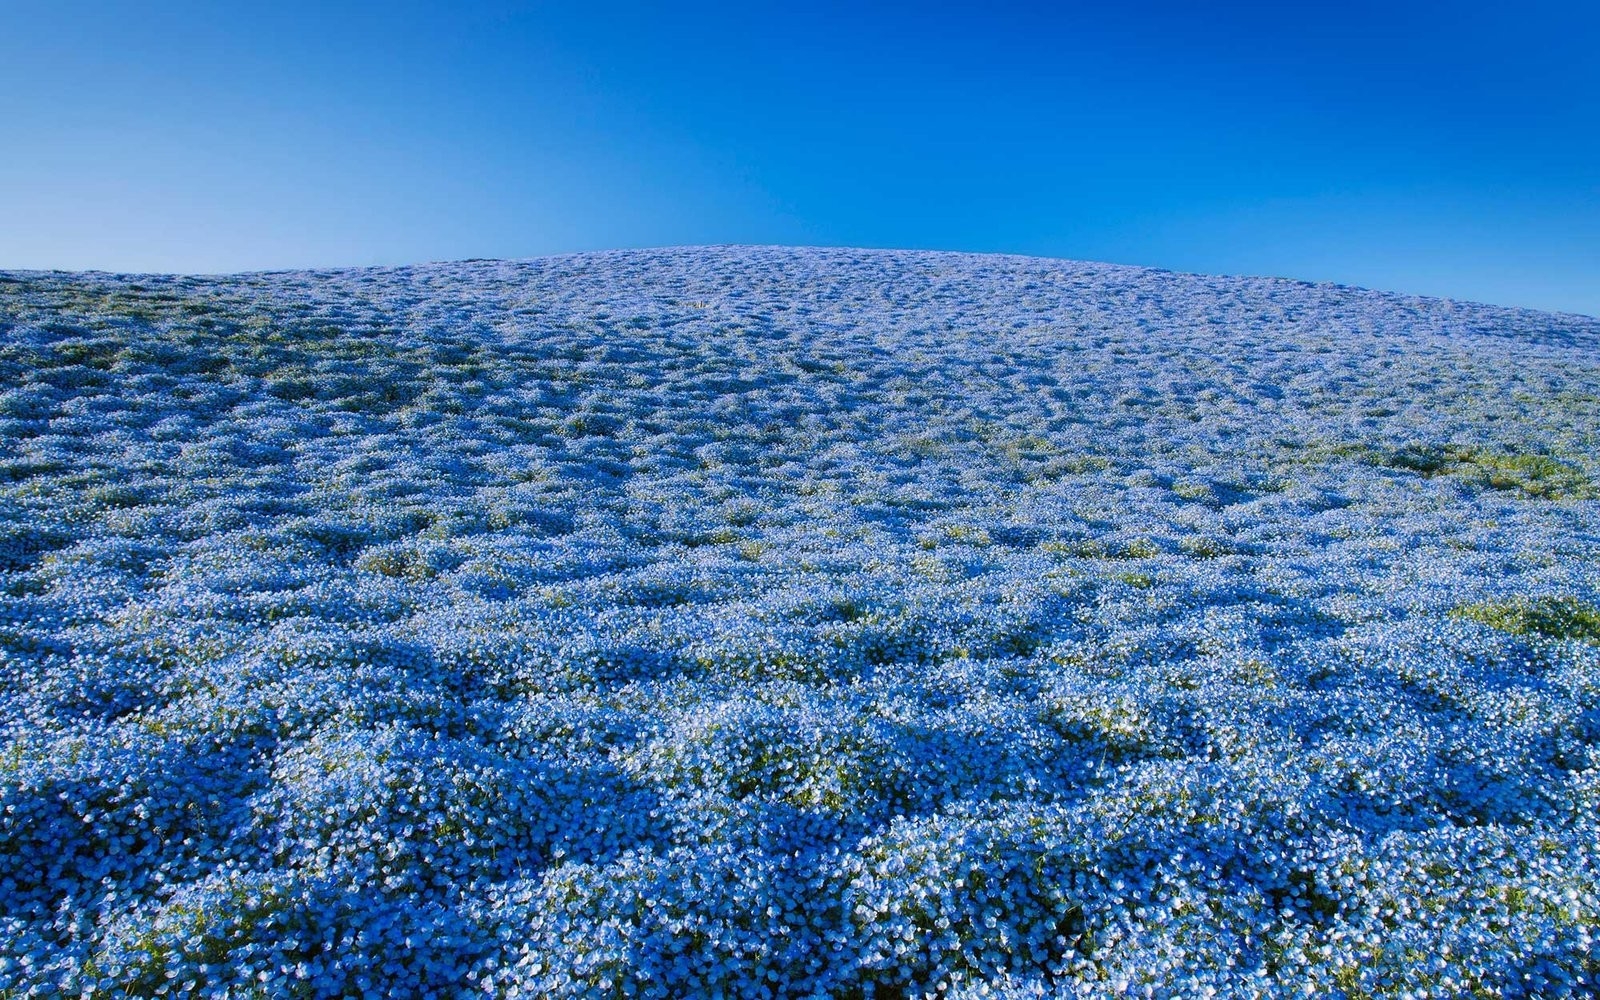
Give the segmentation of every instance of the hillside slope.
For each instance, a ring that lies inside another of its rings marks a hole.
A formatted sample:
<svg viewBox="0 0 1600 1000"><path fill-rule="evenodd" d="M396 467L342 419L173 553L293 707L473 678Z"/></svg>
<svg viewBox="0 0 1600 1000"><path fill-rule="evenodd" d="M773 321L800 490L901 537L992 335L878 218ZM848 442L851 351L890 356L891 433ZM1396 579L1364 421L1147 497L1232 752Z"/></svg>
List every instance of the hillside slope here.
<svg viewBox="0 0 1600 1000"><path fill-rule="evenodd" d="M229 277L0 273L0 988L264 990L266 994L908 996L928 991L1099 996L1122 985L1166 995L1395 994L1561 995L1600 987L1600 320L1266 279L1215 278L1056 260L920 252L712 248Z"/></svg>

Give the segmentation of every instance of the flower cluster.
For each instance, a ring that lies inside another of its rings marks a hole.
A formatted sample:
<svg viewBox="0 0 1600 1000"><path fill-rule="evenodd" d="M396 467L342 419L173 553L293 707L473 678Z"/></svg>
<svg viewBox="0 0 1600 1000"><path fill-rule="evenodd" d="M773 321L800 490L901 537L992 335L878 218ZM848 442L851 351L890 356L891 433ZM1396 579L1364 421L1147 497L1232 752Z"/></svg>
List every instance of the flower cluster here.
<svg viewBox="0 0 1600 1000"><path fill-rule="evenodd" d="M1208 278L1062 261L924 253L726 248L219 278L0 273L0 996L978 997L1579 996L1600 992L1600 626L1600 321L1280 281Z"/></svg>

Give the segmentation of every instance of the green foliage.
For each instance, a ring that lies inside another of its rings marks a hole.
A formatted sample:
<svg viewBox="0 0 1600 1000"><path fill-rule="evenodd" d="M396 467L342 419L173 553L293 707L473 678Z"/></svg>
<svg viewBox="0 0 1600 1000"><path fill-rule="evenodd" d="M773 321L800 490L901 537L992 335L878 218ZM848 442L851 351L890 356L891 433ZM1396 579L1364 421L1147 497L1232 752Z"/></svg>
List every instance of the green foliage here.
<svg viewBox="0 0 1600 1000"><path fill-rule="evenodd" d="M1572 597L1545 596L1536 598L1519 598L1502 602L1488 602L1464 606L1451 613L1453 617L1476 621L1515 635L1540 635L1552 638L1600 641L1600 608Z"/></svg>
<svg viewBox="0 0 1600 1000"><path fill-rule="evenodd" d="M1425 477L1449 475L1496 490L1519 492L1527 496L1546 499L1587 498L1597 495L1592 483L1582 468L1546 455L1500 451L1468 445L1421 446L1412 445L1397 449L1371 450L1363 458L1372 464L1413 472Z"/></svg>
<svg viewBox="0 0 1600 1000"><path fill-rule="evenodd" d="M1150 558L1161 554L1161 550L1151 539L1140 537L1132 540L1122 547L1117 554L1122 558L1133 559Z"/></svg>
<svg viewBox="0 0 1600 1000"><path fill-rule="evenodd" d="M1593 485L1581 469L1542 455L1499 455L1478 453L1471 462L1469 477L1497 490L1517 490L1529 496L1553 499L1564 497L1588 498L1596 495Z"/></svg>
<svg viewBox="0 0 1600 1000"><path fill-rule="evenodd" d="M1228 541L1210 535L1191 535L1180 539L1178 544L1181 551L1195 559L1210 559L1232 554L1237 551L1236 547Z"/></svg>
<svg viewBox="0 0 1600 1000"><path fill-rule="evenodd" d="M1394 469L1427 478L1447 476L1493 490L1517 493L1526 497L1551 500L1596 498L1600 493L1588 472L1574 459L1536 451L1520 451L1504 446L1498 448L1471 444L1410 444L1392 448L1348 441L1297 444L1294 464L1320 464L1333 460L1351 460L1375 467Z"/></svg>

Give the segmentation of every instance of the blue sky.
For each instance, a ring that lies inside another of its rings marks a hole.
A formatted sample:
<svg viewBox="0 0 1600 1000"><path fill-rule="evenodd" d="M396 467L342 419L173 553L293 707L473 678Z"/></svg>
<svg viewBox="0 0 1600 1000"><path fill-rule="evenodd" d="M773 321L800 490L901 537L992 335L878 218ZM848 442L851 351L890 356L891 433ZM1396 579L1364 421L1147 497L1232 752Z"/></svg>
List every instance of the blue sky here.
<svg viewBox="0 0 1600 1000"><path fill-rule="evenodd" d="M1207 273L1272 274L1600 315L1600 4L1347 2L1321 5L1166 2L1075 4L799 3L202 4L0 1L0 266L202 271L530 256L586 249L714 243L812 244L1001 251L1140 264Z"/></svg>

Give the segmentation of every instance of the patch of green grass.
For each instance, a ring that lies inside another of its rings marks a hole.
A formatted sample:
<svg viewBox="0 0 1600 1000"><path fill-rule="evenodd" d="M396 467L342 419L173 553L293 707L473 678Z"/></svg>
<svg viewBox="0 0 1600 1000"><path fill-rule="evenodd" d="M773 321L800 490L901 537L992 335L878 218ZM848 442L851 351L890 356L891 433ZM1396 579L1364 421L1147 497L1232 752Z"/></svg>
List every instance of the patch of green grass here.
<svg viewBox="0 0 1600 1000"><path fill-rule="evenodd" d="M1161 554L1161 550L1151 539L1140 537L1128 542L1115 552L1115 557L1127 559L1138 559L1154 557Z"/></svg>
<svg viewBox="0 0 1600 1000"><path fill-rule="evenodd" d="M1534 598L1519 598L1502 602L1487 602L1459 607L1451 613L1452 617L1475 621L1514 635L1538 635L1560 639L1576 639L1586 641L1600 641L1600 609L1574 597L1545 596Z"/></svg>
<svg viewBox="0 0 1600 1000"><path fill-rule="evenodd" d="M1172 492L1182 499L1199 502L1214 502L1217 498L1208 484L1187 480L1180 480L1171 486Z"/></svg>
<svg viewBox="0 0 1600 1000"><path fill-rule="evenodd" d="M1539 499L1587 499L1600 496L1600 490L1580 464L1555 455L1468 444L1411 444L1398 447L1387 447L1358 442L1296 442L1292 465L1316 464L1341 459L1413 473L1424 478L1449 476L1495 490L1513 492Z"/></svg>
<svg viewBox="0 0 1600 1000"><path fill-rule="evenodd" d="M1564 497L1588 498L1596 495L1593 485L1582 470L1574 466L1543 455L1498 455L1481 453L1472 460L1469 476L1496 490L1517 490L1530 496L1554 499Z"/></svg>
<svg viewBox="0 0 1600 1000"><path fill-rule="evenodd" d="M1128 560L1150 558L1161 554L1161 548L1149 538L1139 537L1126 542L1108 541L1102 538L1085 538L1058 540L1047 540L1039 543L1038 550L1060 557L1103 560ZM930 549L934 545L925 545Z"/></svg>
<svg viewBox="0 0 1600 1000"><path fill-rule="evenodd" d="M1581 468L1547 455L1498 451L1471 445L1447 445L1443 446L1408 446L1397 449L1378 449L1367 452L1362 458L1372 464L1414 472L1425 477L1448 475L1501 491L1516 491L1528 496L1546 499L1585 498L1596 495L1592 482Z"/></svg>
<svg viewBox="0 0 1600 1000"><path fill-rule="evenodd" d="M1210 559L1233 554L1239 551L1233 544L1223 539L1207 535L1192 535L1179 539L1178 546L1182 552L1196 559Z"/></svg>

